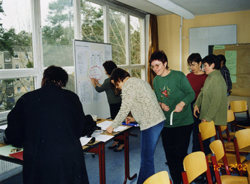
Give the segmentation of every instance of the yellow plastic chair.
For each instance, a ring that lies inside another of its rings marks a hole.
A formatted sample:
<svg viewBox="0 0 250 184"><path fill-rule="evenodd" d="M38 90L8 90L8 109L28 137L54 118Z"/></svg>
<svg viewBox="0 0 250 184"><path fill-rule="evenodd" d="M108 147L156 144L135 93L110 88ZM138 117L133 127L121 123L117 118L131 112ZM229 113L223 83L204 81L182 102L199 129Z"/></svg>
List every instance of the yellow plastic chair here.
<svg viewBox="0 0 250 184"><path fill-rule="evenodd" d="M236 156L239 157L242 152L249 153L250 153L250 129L241 129L243 130L239 130L235 132L234 144L235 148Z"/></svg>
<svg viewBox="0 0 250 184"><path fill-rule="evenodd" d="M248 163L246 160L246 157L242 156L239 157L239 163L236 156L236 154L226 153L225 152L223 145L221 141L222 140L216 140L211 143L210 144L209 146L212 152L216 157L216 162L220 164L218 165L222 168L220 169L224 168L227 175L231 175L230 172L230 171L235 172L239 172L241 176L242 174L243 176L243 171L241 167L242 166ZM222 166L223 163L223 168ZM213 165L214 167L214 164Z"/></svg>
<svg viewBox="0 0 250 184"><path fill-rule="evenodd" d="M235 132L233 130L233 123L236 124L235 122L235 118L233 110L227 110L227 122L229 125L230 122L232 131L230 133L228 130L228 125L223 126L220 126L221 130L221 132L225 131L227 133L222 134L222 137L230 142L231 142L231 139L232 141L235 135Z"/></svg>
<svg viewBox="0 0 250 184"><path fill-rule="evenodd" d="M250 184L250 163L247 167L248 179L249 184Z"/></svg>
<svg viewBox="0 0 250 184"><path fill-rule="evenodd" d="M210 148L212 151L213 152L212 157L212 161L214 168L215 175L217 183L218 184L248 184L248 180L247 177L241 176L231 176L229 170L233 169L232 168L232 165L228 165L227 161L221 140L215 140L210 144ZM221 170L221 165L219 164L218 163L219 160L223 160L225 166L226 174L227 175L220 175L219 171ZM241 169L240 173L242 171Z"/></svg>
<svg viewBox="0 0 250 184"><path fill-rule="evenodd" d="M163 171L159 172L151 176L145 180L143 184L171 184L171 182L169 178L168 172L166 171Z"/></svg>
<svg viewBox="0 0 250 184"><path fill-rule="evenodd" d="M247 116L247 122L249 122L250 121L248 107L247 101L231 101L230 104L230 109L233 110L235 116L236 113L243 113L245 112ZM247 126L237 125L237 121L235 121L235 127L237 131L239 129L236 127L246 128L250 128L250 126Z"/></svg>
<svg viewBox="0 0 250 184"><path fill-rule="evenodd" d="M216 132L216 129L213 121L209 122L203 122L199 124L199 134L198 134L201 150L201 151L205 152L204 151L203 141L209 138L215 137L215 140L219 140L218 139ZM236 159L236 154L228 153L226 153L226 157L228 161L228 165L232 165L231 164L235 165L243 163L246 159L247 158L243 156L239 156L239 160ZM222 144L224 150L225 148L226 147L233 147L233 151L235 150L234 147L234 143L232 142L225 142L224 145ZM211 154L209 154L207 155L208 163L211 164L212 164ZM218 164L220 164L223 168L225 167L223 161L224 160L218 160ZM223 139L220 141L223 142ZM234 169L233 172L236 172Z"/></svg>
<svg viewBox="0 0 250 184"><path fill-rule="evenodd" d="M207 158L203 152L199 151L188 154L184 159L183 162L184 172L182 172L182 174L183 184L189 184L195 180L198 177L205 172L206 172L207 180L208 184L212 184L212 180L210 171L208 163Z"/></svg>

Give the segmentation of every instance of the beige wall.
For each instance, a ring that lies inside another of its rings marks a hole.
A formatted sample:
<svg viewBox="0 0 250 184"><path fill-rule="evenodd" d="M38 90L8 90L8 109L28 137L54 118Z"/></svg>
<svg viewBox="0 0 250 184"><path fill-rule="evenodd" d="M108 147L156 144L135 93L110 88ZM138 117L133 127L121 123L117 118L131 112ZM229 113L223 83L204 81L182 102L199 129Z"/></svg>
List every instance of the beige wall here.
<svg viewBox="0 0 250 184"><path fill-rule="evenodd" d="M215 26L237 24L237 43L250 43L250 11L244 11L242 12L226 13L197 16L193 19L187 20L183 18L182 35L183 39L182 40L182 70L186 75L189 71L186 62L187 58L189 55L189 28L202 27ZM168 57L170 69L180 70L180 24L181 20L180 16L174 15L167 15L165 16L158 16L157 19L158 23L159 43L159 49L164 50Z"/></svg>
<svg viewBox="0 0 250 184"><path fill-rule="evenodd" d="M187 58L189 55L189 28L202 27L228 25L237 24L237 43L250 43L250 11L241 11L243 12L226 13L195 16L195 18L190 20L183 19L182 34L183 39L182 40L182 70L185 74L189 73L188 68L186 62ZM179 70L180 68L180 26L181 20L180 16L174 15L168 15L164 16L158 16L157 19L158 23L159 49L164 50L168 57L170 69ZM234 100L247 100L250 105L250 98L241 97L237 97L230 96L229 101Z"/></svg>

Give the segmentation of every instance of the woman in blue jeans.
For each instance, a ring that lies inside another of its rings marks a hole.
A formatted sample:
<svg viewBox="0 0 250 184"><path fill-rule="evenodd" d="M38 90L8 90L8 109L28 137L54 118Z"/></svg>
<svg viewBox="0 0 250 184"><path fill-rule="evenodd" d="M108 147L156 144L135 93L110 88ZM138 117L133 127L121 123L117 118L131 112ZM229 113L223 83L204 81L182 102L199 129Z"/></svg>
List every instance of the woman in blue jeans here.
<svg viewBox="0 0 250 184"><path fill-rule="evenodd" d="M110 77L111 85L115 89L117 93L122 92L122 102L121 107L116 117L111 125L107 128L107 132L112 133L113 129L116 128L126 119L126 123L129 123L135 121L140 125L141 133L141 165L138 179L136 184L141 184L149 177L155 173L154 164L154 153L160 134L165 122L165 117L159 105L155 95L150 85L146 82L138 78L130 77L129 73L123 69L117 68L112 73ZM127 117L130 111L133 117Z"/></svg>

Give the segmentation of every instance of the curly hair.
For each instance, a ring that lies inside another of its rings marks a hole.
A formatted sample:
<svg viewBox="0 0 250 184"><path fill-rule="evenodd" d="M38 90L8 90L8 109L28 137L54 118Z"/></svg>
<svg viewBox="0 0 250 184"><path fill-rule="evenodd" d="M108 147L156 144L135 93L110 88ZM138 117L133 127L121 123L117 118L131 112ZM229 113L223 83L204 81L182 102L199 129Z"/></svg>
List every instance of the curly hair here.
<svg viewBox="0 0 250 184"><path fill-rule="evenodd" d="M42 86L50 84L53 84L61 87L65 87L68 81L68 75L66 71L62 68L57 66L51 65L46 69L44 70L42 82Z"/></svg>

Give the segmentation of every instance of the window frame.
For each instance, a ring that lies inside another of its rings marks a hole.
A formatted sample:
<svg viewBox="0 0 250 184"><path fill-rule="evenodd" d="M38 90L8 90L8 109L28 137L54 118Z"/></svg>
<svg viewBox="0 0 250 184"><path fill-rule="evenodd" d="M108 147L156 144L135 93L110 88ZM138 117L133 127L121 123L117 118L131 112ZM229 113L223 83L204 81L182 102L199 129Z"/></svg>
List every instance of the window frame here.
<svg viewBox="0 0 250 184"><path fill-rule="evenodd" d="M117 66L128 70L130 73L132 69L141 69L142 73L141 72L142 79L146 80L147 66L147 57L148 39L146 36L148 32L148 25L149 15L145 12L136 10L136 8L132 8L118 2L113 2L106 0L89 0L89 2L95 3L103 6L104 22L104 43L110 43L109 36L109 14L109 8L119 11L126 14L126 30L125 34L126 42L126 65L121 65ZM42 36L41 13L40 0L30 0L31 13L32 39L33 68L7 69L0 69L1 81L7 79L11 79L32 77L34 81L34 90L40 88L41 86L42 75L44 70L43 61ZM131 64L130 53L130 47L129 43L130 33L129 27L130 23L130 15L137 17L142 21L141 25L140 38L141 60L141 64ZM74 26L74 39L81 39L81 0L73 0ZM75 69L74 65L72 66L66 66L68 67L60 66L67 71L69 75L74 75ZM10 110L6 111L0 113L0 122L5 121ZM9 59L11 64L11 56Z"/></svg>

